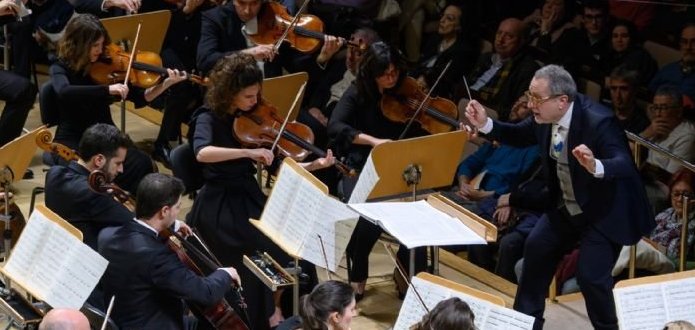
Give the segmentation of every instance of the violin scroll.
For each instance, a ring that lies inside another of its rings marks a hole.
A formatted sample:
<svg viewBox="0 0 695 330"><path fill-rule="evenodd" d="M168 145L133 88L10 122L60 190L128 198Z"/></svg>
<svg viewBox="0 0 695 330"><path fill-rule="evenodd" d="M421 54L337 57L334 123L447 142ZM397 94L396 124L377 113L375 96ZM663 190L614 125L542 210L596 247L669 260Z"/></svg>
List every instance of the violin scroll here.
<svg viewBox="0 0 695 330"><path fill-rule="evenodd" d="M133 198L130 193L124 190L117 185L108 181L107 175L103 172L99 170L96 170L91 172L88 179L89 187L94 191L98 193L106 194L110 194L119 202L124 204L128 203L135 206L135 202Z"/></svg>

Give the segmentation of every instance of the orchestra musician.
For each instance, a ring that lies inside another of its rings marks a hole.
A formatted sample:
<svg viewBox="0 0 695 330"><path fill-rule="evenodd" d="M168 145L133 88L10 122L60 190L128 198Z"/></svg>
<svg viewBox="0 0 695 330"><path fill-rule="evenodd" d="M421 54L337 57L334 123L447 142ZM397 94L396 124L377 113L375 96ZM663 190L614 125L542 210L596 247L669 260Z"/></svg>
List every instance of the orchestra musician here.
<svg viewBox="0 0 695 330"><path fill-rule="evenodd" d="M258 251L267 251L278 260L283 253L249 222L250 218L259 218L267 198L256 183L254 163L259 162L269 166L274 160L273 152L265 148L244 148L236 138L233 126L241 112L252 111L259 101L263 76L252 55L239 52L220 59L209 75L210 82L206 97L206 103L195 117L189 136L197 161L202 163L204 186L200 190L187 219L189 224L199 230L200 234L223 265L230 265L237 268L240 272L247 299L250 329L266 329L282 320L281 311L275 305L270 292L243 264L242 258L244 254L250 255ZM334 164L335 160L329 150L326 157L300 164L309 170L324 168Z"/></svg>
<svg viewBox="0 0 695 330"><path fill-rule="evenodd" d="M406 124L389 121L380 110L380 101L384 92L397 86L404 78L406 73L404 60L397 49L382 42L376 42L369 47L360 62L355 81L345 92L335 108L328 123L329 138L333 139L337 154L346 159L345 163L352 168L359 169L363 167L372 148L382 143L399 138ZM346 250L348 262L348 275L358 301L363 297L368 273L368 256L382 232L380 227L368 221L363 220L358 222ZM357 181L357 178L342 177L342 197L347 202ZM427 134L414 126L408 133L407 137ZM424 255L419 255L416 261L416 268L423 269L425 261ZM400 249L399 253L402 257L407 249Z"/></svg>
<svg viewBox="0 0 695 330"><path fill-rule="evenodd" d="M122 225L133 219L133 213L120 203L108 196L91 190L88 181L90 173L96 170L102 171L107 177L107 181L113 181L117 175L123 172L128 146L132 143L126 135L112 125L102 123L93 125L84 132L79 144L79 160L70 162L66 165L56 165L51 167L46 176L45 183L45 205L62 218L66 220L82 232L85 244L89 245L92 249L97 250L97 238L100 231L105 227Z"/></svg>
<svg viewBox="0 0 695 330"><path fill-rule="evenodd" d="M353 318L357 316L356 304L354 295L354 291L350 285L339 281L329 280L318 285L308 294L301 298L299 313L299 317L294 317L287 320L278 326L278 330L338 330L342 329L349 330Z"/></svg>
<svg viewBox="0 0 695 330"><path fill-rule="evenodd" d="M170 87L186 78L185 72L174 70L167 70L168 76L160 83L144 90L137 88L131 90L127 83L116 82L106 85L97 85L89 74L92 64L102 59L105 48L111 41L102 23L93 15L85 14L73 17L66 27L64 35L59 44L58 60L50 66L50 81L57 96L57 100L52 100L59 113L59 121L54 140L75 150L84 130L96 123L103 123L114 125L110 110L113 96L123 99L132 99L138 106L149 102ZM149 156L131 146L126 158L127 171L116 179L119 186L128 191L135 191L138 182L144 175L153 171L153 164Z"/></svg>
<svg viewBox="0 0 695 330"><path fill-rule="evenodd" d="M161 232L167 230L176 223L178 232L185 236L190 234L190 228L176 219L181 207L181 196L184 190L184 184L178 179L161 173L153 173L144 177L138 187L135 217L111 234L99 239L99 253L110 262L102 280L106 299L115 296L112 318L121 329L185 329L184 310L182 299L194 302L204 306L212 306L219 302L230 288L240 282L239 276L233 267L219 268L207 276L200 276L186 266L172 250L168 247L160 236Z"/></svg>

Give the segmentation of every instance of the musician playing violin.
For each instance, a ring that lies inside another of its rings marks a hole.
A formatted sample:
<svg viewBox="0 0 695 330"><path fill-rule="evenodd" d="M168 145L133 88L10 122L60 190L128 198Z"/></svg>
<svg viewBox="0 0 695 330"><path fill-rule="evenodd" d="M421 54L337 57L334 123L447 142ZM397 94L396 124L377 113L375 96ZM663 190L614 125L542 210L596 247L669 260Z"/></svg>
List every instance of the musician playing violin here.
<svg viewBox="0 0 695 330"><path fill-rule="evenodd" d="M363 167L372 148L383 143L399 137L406 125L388 120L380 110L380 101L384 93L398 86L405 76L405 62L397 49L382 42L376 42L369 47L360 62L355 81L345 92L335 108L328 123L328 135L333 139L337 154L346 158L344 163L359 170ZM382 231L380 227L367 221L358 222L346 250L349 268L348 273L351 283L355 289L357 300L361 298L364 293L368 270L368 256ZM348 200L358 178L343 177L342 183L344 201ZM426 135L424 131L416 127L409 129L407 137Z"/></svg>
<svg viewBox="0 0 695 330"><path fill-rule="evenodd" d="M228 291L240 282L239 276L233 267L219 268L206 276L199 276L186 266L165 243L159 234L175 225L183 236L190 234L190 228L181 222L176 220L181 208L181 196L184 190L184 184L178 179L161 173L153 173L144 177L138 187L135 217L111 234L100 239L98 252L110 262L102 279L106 302L115 295L115 301L111 317L121 329L185 329L184 310L182 299L205 306L212 306L219 302Z"/></svg>
<svg viewBox="0 0 695 330"><path fill-rule="evenodd" d="M97 85L88 74L92 64L102 59L105 47L110 41L108 34L101 22L93 15L86 14L77 16L71 19L59 44L58 61L50 66L50 81L57 96L57 100L48 100L51 110L59 112L59 121L54 140L75 150L84 131L90 126L96 123L114 124L111 116L110 105L113 101L112 96L122 99L128 98L134 101L137 106L142 106L159 95L171 86L185 79L185 73L174 70L168 70L168 76L160 83L145 90L135 88L131 91L129 85L119 82L108 85ZM129 191L134 191L140 178L152 170L152 162L147 155L131 147L126 159L128 172L116 179L119 186Z"/></svg>
<svg viewBox="0 0 695 330"><path fill-rule="evenodd" d="M210 83L206 96L206 104L195 118L192 135L191 142L198 162L202 163L202 171L205 182L196 199L188 216L188 223L199 230L200 234L223 265L231 265L239 270L246 295L251 329L267 329L270 325L274 326L282 319L280 311L274 309L274 302L270 291L243 264L242 255L253 254L257 250L266 251L281 263L283 253L249 222L249 218L259 218L266 200L254 177L256 160L269 166L275 157L270 150L265 148L244 148L235 137L234 124L242 112L252 111L259 100L262 79L262 73L251 54L235 53L221 59L209 75ZM330 166L336 161L329 150L326 158L321 158L309 163L301 163L309 170ZM273 315L272 324L269 318Z"/></svg>

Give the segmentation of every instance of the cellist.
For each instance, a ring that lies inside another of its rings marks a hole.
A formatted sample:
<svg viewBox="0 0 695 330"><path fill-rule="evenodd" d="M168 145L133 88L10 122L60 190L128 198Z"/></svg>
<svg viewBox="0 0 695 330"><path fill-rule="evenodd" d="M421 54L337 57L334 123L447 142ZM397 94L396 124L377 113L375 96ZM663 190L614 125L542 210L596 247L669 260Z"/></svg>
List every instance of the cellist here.
<svg viewBox="0 0 695 330"><path fill-rule="evenodd" d="M138 186L138 196L135 209L136 217L99 242L99 253L108 260L109 264L102 280L106 299L115 296L112 318L121 329L186 329L182 299L205 306L214 305L222 299L227 291L241 282L235 269L231 267L217 269L207 276L199 276L186 266L165 243L159 234L180 222L176 220L181 208L181 196L184 190L184 184L178 179L161 173L153 173L144 177ZM184 225L176 229L184 235L190 234L190 228Z"/></svg>

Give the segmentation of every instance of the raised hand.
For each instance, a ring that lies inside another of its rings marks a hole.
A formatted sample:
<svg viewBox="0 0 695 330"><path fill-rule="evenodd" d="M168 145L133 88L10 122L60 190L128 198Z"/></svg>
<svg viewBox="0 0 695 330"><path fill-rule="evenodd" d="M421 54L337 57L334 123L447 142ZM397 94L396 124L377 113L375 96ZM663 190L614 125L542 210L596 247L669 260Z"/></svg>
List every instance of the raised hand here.
<svg viewBox="0 0 695 330"><path fill-rule="evenodd" d="M487 113L485 109L478 101L474 100L470 100L466 107L466 111L465 114L469 121L478 128L482 128L486 123L488 118Z"/></svg>
<svg viewBox="0 0 695 330"><path fill-rule="evenodd" d="M594 156L592 152L586 145L582 144L572 149L572 153L581 165L591 173L595 173L596 164Z"/></svg>

